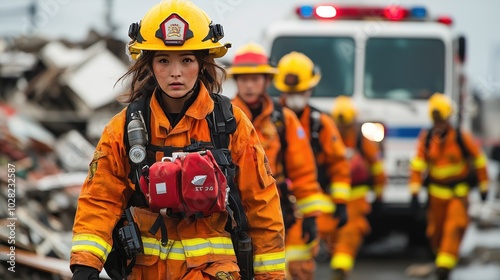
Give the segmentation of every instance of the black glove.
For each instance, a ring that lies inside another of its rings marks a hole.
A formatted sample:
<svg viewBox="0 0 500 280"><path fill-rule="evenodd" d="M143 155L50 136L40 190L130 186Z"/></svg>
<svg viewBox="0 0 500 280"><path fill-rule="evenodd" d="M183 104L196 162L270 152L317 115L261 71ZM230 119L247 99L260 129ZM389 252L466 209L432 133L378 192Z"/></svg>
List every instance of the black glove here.
<svg viewBox="0 0 500 280"><path fill-rule="evenodd" d="M336 209L334 214L334 218L338 219L337 229L342 227L346 224L348 219L347 215L346 206L345 204L336 204Z"/></svg>
<svg viewBox="0 0 500 280"><path fill-rule="evenodd" d="M308 243L309 243L316 239L317 235L316 217L307 217L303 219L302 228L302 236L303 240L306 236L308 237L307 242Z"/></svg>
<svg viewBox="0 0 500 280"><path fill-rule="evenodd" d="M75 265L72 267L73 273L72 280L99 280L99 271L96 269L92 267L80 265Z"/></svg>
<svg viewBox="0 0 500 280"><path fill-rule="evenodd" d="M486 192L482 192L480 193L481 199L481 201L484 202L487 200L488 192L489 191L484 191Z"/></svg>
<svg viewBox="0 0 500 280"><path fill-rule="evenodd" d="M420 208L420 204L418 199L418 195L417 194L413 194L411 200L410 206L413 211L417 212Z"/></svg>
<svg viewBox="0 0 500 280"><path fill-rule="evenodd" d="M378 215L382 212L382 208L383 206L381 198L378 198L374 200L372 204L372 209L371 213L374 215Z"/></svg>

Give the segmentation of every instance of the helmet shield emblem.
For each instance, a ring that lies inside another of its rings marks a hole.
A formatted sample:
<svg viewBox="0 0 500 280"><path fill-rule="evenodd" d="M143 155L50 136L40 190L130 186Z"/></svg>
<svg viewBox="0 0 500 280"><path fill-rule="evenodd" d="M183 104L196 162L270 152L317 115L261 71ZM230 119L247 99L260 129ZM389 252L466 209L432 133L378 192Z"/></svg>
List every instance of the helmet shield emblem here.
<svg viewBox="0 0 500 280"><path fill-rule="evenodd" d="M160 28L156 33L156 37L161 38L166 46L178 46L183 45L186 40L193 37L193 34L191 30L189 30L189 25L183 18L178 15L174 13L168 17L160 24Z"/></svg>

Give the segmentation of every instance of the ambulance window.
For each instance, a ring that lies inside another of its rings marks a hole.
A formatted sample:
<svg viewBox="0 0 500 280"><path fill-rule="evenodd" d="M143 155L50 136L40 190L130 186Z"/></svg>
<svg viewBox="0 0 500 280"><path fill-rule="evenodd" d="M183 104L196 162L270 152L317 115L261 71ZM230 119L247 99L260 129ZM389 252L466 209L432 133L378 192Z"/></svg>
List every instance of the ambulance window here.
<svg viewBox="0 0 500 280"><path fill-rule="evenodd" d="M276 64L281 57L293 51L301 52L308 56L316 65L319 65L322 75L322 79L314 91L313 96L320 97L334 97L340 95L352 95L354 88L354 58L355 50L354 39L347 37L297 37L277 37L273 43L271 54L271 58ZM271 96L278 96L279 92L273 86L270 90Z"/></svg>
<svg viewBox="0 0 500 280"><path fill-rule="evenodd" d="M364 75L364 93L367 98L412 99L427 99L433 92L443 92L445 83L445 49L444 44L441 40L437 39L403 38L369 38L366 44L366 59Z"/></svg>

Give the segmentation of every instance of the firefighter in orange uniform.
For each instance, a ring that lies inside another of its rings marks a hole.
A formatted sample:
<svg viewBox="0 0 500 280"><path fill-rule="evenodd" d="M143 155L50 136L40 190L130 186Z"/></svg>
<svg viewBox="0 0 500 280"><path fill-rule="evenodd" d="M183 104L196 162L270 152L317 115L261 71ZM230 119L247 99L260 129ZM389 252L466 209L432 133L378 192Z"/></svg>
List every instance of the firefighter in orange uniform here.
<svg viewBox="0 0 500 280"><path fill-rule="evenodd" d="M366 217L373 210L381 208L383 187L385 186L386 178L383 166L383 162L378 144L367 139L361 132L360 125L356 122L357 116L357 111L354 104L350 98L346 96L340 96L335 99L332 111L332 116L339 129L343 141L348 151L348 157L350 161L351 179L351 193L349 201L347 205L348 219L348 223L336 235L334 239L335 245L331 265L335 272L335 280L345 279L348 274L353 268L356 256L359 249L362 244L364 237L368 235L371 229ZM375 194L375 200L371 207L367 200L367 196L371 189Z"/></svg>
<svg viewBox="0 0 500 280"><path fill-rule="evenodd" d="M426 232L432 248L436 255L435 261L437 280L449 279L450 271L457 265L459 247L469 222L468 215L468 195L471 188L477 185L483 201L485 201L488 193L487 159L480 147L471 134L460 129L455 128L448 122L453 112L452 101L445 95L440 93L436 93L428 100L429 114L433 122L431 130L423 130L419 136L416 154L410 163L411 172L409 186L412 196L411 204L414 209L419 207L418 195L422 185L426 186L428 191L427 226Z"/></svg>
<svg viewBox="0 0 500 280"><path fill-rule="evenodd" d="M277 69L269 64L269 60L260 44L250 43L239 49L235 55L232 65L228 72L235 80L238 90L237 94L232 103L241 108L251 120L258 133L261 142L265 150L281 192L282 202L282 208L287 235L285 236L286 248L287 270L292 279L313 279L315 267L313 252L317 243L316 238L317 234L316 217L319 213L320 205L321 189L316 180L316 171L313 152L306 135L296 115L290 110L281 106L268 95L267 90ZM301 245L304 249L299 256L295 256L294 252L289 249ZM296 199L295 207L300 216L295 218L295 210L289 205ZM290 238L290 233L298 230L300 238ZM288 199L290 190L294 198Z"/></svg>
<svg viewBox="0 0 500 280"><path fill-rule="evenodd" d="M321 112L309 104L309 100L315 87L321 79L321 72L307 56L298 52L292 52L283 56L278 63L278 73L274 78L274 86L282 93L280 97L283 104L295 112L299 118L308 138L311 143L315 157L318 174L317 179L324 191L319 201L322 214L318 218L318 230L322 237L331 235L339 228L343 227L347 223L346 203L348 199L350 190L350 177L349 164L345 156L345 148L337 128L330 116ZM295 241L295 244L287 247L287 259L299 258L307 252L305 246ZM288 238L301 238L293 227L288 234Z"/></svg>
<svg viewBox="0 0 500 280"><path fill-rule="evenodd" d="M111 233L124 212L130 211L131 218L137 226L137 232L133 228L127 233L137 233L139 240L132 239L126 249L132 251L132 245L140 245L130 275L117 275L115 279L221 279L240 279L240 269L231 234L225 228L228 223L228 210L223 210L205 215L205 208L197 209L197 215L187 216L188 212L174 213L168 209L157 212L149 205L126 208L130 198L139 190L129 177L133 167L130 161L124 138L127 133L126 109L114 116L105 128L90 166L89 174L82 187L73 229L73 239L70 264L74 279L98 279L98 275L110 255L112 248L120 248ZM189 1L171 0L162 2L152 7L139 24L132 24L129 33L133 41L128 44L131 57L136 60L123 78L130 78L131 82L129 101L151 98L145 103L150 113L144 115L144 123L149 129L149 140L145 148L155 164L159 163L170 148L191 146L195 144L212 143L213 139L208 119L216 105L215 101L224 98L215 96L221 89L221 75L225 71L215 63L214 58L223 57L229 46L218 42L223 36L222 26L211 22L205 12ZM252 241L253 255L249 260L256 279L285 279L284 227L282 219L278 192L257 134L251 123L242 111L235 107L232 111L235 129L228 139L229 154L237 168L234 179L248 222L248 233ZM156 184L158 195L162 189L173 190L168 180L166 184ZM138 159L141 154L130 149L130 160ZM154 227L157 223L162 226L155 232ZM228 98L226 109L230 109L230 102Z"/></svg>

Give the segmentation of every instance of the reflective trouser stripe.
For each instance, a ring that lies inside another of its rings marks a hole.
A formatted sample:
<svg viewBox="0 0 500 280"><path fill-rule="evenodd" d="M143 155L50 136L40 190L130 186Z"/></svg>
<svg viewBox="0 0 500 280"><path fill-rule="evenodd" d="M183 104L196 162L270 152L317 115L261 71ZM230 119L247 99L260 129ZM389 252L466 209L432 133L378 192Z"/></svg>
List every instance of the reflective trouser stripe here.
<svg viewBox="0 0 500 280"><path fill-rule="evenodd" d="M207 255L211 254L224 255L234 256L235 254L233 245L231 239L228 237L214 237L210 238L199 238L184 240L181 241L184 248L185 256L188 257L198 257Z"/></svg>
<svg viewBox="0 0 500 280"><path fill-rule="evenodd" d="M286 248L286 262L294 261L298 261L309 260L313 258L313 248L316 246L317 242L315 241L310 242L310 243L302 245L287 245Z"/></svg>
<svg viewBox="0 0 500 280"><path fill-rule="evenodd" d="M361 198L366 197L366 196L370 190L370 187L367 185L358 185L352 187L350 196L350 200L355 200Z"/></svg>
<svg viewBox="0 0 500 280"><path fill-rule="evenodd" d="M435 260L436 267L440 267L444 268L451 269L455 267L457 263L457 257L447 253L440 252L437 256L436 261Z"/></svg>
<svg viewBox="0 0 500 280"><path fill-rule="evenodd" d="M354 258L351 256L347 254L341 253L336 253L333 257L331 261L330 265L332 269L341 269L347 271L353 270L352 269L354 265Z"/></svg>
<svg viewBox="0 0 500 280"><path fill-rule="evenodd" d="M429 194L435 197L442 199L450 199L454 197L466 197L469 192L469 185L466 183L460 183L458 184L454 187L450 187L431 183L429 186Z"/></svg>
<svg viewBox="0 0 500 280"><path fill-rule="evenodd" d="M95 235L91 234L78 234L73 237L72 244L71 252L79 252L86 251L98 256L101 260L106 261L108 255L111 250L112 246L101 238Z"/></svg>
<svg viewBox="0 0 500 280"><path fill-rule="evenodd" d="M257 273L269 272L278 271L285 271L285 253L283 250L282 252L254 255L254 272Z"/></svg>
<svg viewBox="0 0 500 280"><path fill-rule="evenodd" d="M297 200L297 206L299 211L305 215L318 211L321 206L320 200L322 199L321 197L322 193L318 193L318 194L311 195L307 197L300 199Z"/></svg>
<svg viewBox="0 0 500 280"><path fill-rule="evenodd" d="M146 237L142 237L144 252L145 255L149 255L158 256L162 260L168 259L179 260L185 260L185 256L184 249L181 242L172 240L169 239L166 246L162 246L160 241L154 238Z"/></svg>

